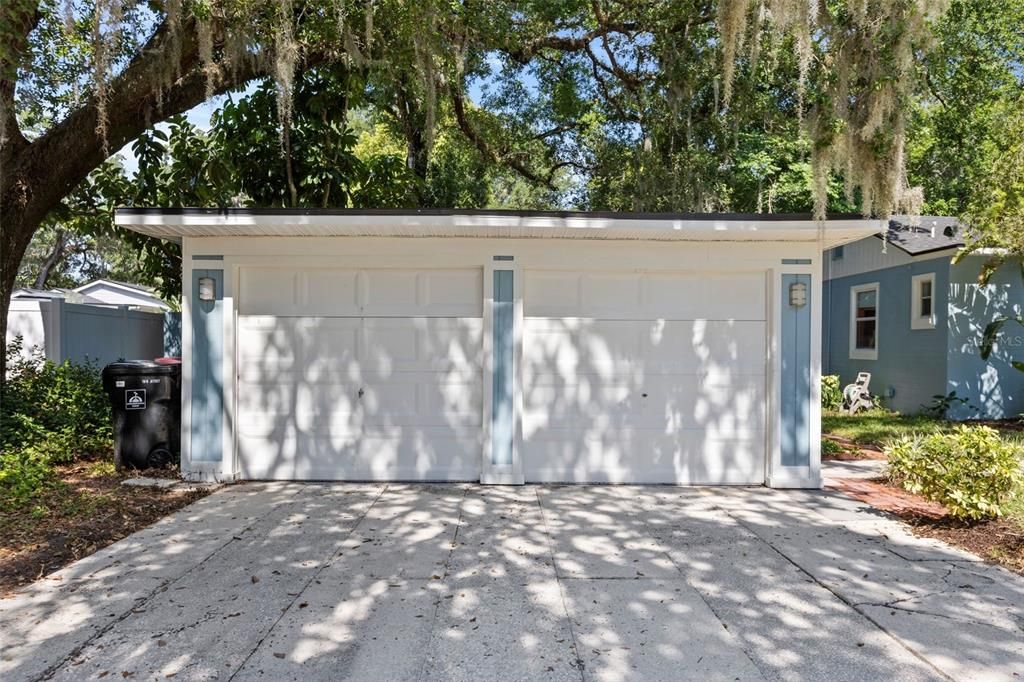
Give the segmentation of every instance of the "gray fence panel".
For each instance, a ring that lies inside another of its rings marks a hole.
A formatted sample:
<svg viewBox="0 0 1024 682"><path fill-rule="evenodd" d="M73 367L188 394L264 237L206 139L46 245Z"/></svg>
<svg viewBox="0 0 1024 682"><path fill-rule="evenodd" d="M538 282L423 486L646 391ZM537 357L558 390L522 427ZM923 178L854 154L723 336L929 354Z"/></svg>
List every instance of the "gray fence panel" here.
<svg viewBox="0 0 1024 682"><path fill-rule="evenodd" d="M163 314L127 310L127 307L113 308L63 303L64 313L61 325L61 345L63 358L78 362L92 361L101 366L120 359L152 359L163 355Z"/></svg>
<svg viewBox="0 0 1024 682"><path fill-rule="evenodd" d="M58 298L45 301L13 301L9 310L9 326L7 336L9 342L19 335L23 337L24 343L23 353L27 358L32 347L37 346L44 350L46 358L58 363L68 359L77 363L92 362L101 366L120 359L151 359L167 355L180 356L180 313L166 313L134 311L124 307L119 308L66 303Z"/></svg>

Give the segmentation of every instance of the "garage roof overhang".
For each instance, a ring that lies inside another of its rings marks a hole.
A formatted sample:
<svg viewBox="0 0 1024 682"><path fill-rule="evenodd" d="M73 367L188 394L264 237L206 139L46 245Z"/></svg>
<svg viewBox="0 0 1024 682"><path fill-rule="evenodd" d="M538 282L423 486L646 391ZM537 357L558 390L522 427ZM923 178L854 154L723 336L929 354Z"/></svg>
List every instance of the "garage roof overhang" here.
<svg viewBox="0 0 1024 682"><path fill-rule="evenodd" d="M851 214L834 214L819 222L808 214L750 214L650 213L385 209L363 210L243 209L167 209L123 208L116 210L115 224L151 236L178 242L184 237L324 237L328 236L417 237L565 238L669 241L788 242L820 242L825 249L874 235L887 227L887 222Z"/></svg>

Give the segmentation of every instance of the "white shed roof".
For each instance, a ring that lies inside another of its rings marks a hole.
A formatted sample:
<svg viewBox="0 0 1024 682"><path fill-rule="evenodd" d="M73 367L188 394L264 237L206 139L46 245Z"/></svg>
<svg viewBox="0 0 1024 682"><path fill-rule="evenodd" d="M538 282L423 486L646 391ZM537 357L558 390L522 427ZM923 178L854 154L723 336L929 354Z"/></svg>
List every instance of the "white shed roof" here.
<svg viewBox="0 0 1024 682"><path fill-rule="evenodd" d="M880 232L887 227L886 222L849 214L831 215L824 221L818 221L808 214L727 214L641 213L399 209L304 210L300 209L165 209L123 208L116 211L115 224L151 236L180 242L182 237L250 237L311 236L555 238L612 239L670 241L771 241L820 242L826 249Z"/></svg>

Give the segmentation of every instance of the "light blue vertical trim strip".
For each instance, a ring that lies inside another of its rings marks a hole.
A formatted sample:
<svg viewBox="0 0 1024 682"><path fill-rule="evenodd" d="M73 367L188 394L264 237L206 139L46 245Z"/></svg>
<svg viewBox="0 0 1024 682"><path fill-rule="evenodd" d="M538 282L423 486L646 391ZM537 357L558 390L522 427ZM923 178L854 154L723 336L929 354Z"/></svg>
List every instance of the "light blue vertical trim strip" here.
<svg viewBox="0 0 1024 682"><path fill-rule="evenodd" d="M198 462L219 462L222 458L223 408L224 403L222 379L223 375L223 270L193 270L191 319L193 335L192 340L191 435L191 460ZM216 296L214 301L200 301L198 297L200 277L210 277L215 280Z"/></svg>
<svg viewBox="0 0 1024 682"><path fill-rule="evenodd" d="M492 437L491 464L501 466L511 466L513 462L513 337L514 316L513 301L513 270L495 270L493 274L493 317L492 321L493 373L492 419L491 430Z"/></svg>
<svg viewBox="0 0 1024 682"><path fill-rule="evenodd" d="M782 278L781 325L781 358L782 366L781 389L781 465L786 466L809 466L811 445L810 438L810 401L811 397L810 352L811 311L812 307L810 275L784 274ZM796 283L803 283L807 288L807 303L799 308L790 305L790 286Z"/></svg>

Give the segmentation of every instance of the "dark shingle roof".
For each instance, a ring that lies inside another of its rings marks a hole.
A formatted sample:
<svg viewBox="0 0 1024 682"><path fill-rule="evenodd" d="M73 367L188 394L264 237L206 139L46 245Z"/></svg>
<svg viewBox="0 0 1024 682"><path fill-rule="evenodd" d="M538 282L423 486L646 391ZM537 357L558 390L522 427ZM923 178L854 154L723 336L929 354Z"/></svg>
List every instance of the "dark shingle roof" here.
<svg viewBox="0 0 1024 682"><path fill-rule="evenodd" d="M895 216L889 220L889 226L886 237L887 241L910 255L915 256L964 246L963 227L955 217L947 216L921 216L916 225L911 225L909 219L903 216ZM882 238L880 234L875 236Z"/></svg>

